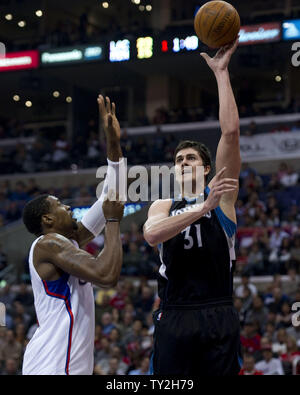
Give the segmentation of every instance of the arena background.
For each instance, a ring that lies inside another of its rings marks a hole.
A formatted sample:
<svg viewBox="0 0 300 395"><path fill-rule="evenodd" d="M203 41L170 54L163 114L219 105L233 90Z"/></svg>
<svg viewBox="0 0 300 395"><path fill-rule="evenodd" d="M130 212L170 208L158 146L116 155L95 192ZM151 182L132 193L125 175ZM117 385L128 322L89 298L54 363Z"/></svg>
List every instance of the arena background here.
<svg viewBox="0 0 300 395"><path fill-rule="evenodd" d="M122 128L122 148L129 165L172 164L172 153L180 138L198 139L207 144L214 156L219 135L217 86L213 74L198 53L209 50L196 37L193 28L193 17L203 1L164 0L52 1L0 0L0 40L5 46L7 58L0 60L0 300L6 307L6 327L0 327L0 374L20 374L24 349L36 327L36 323L27 260L28 251L33 239L26 231L20 219L25 202L42 192L54 194L73 206L78 216L96 200L95 190L101 180L96 179L96 169L106 163L105 142L99 131L96 97L99 93L110 96L117 104L117 112ZM237 264L235 279L235 305L240 314L243 351L250 371L256 362L265 374L300 374L300 327L293 318L292 306L300 299L300 211L300 69L297 43L300 39L300 6L296 0L231 1L241 15L240 45L230 64L231 80L240 112L242 168L238 203ZM95 374L144 374L148 371L153 332L152 311L158 303L155 281L159 263L157 251L149 247L142 237L142 226L145 221L149 202L128 202L122 226L124 261L121 279L116 289L105 291L95 288L96 311ZM86 248L95 255L103 245L103 238L99 237ZM272 368L263 361L269 348L273 354Z"/></svg>

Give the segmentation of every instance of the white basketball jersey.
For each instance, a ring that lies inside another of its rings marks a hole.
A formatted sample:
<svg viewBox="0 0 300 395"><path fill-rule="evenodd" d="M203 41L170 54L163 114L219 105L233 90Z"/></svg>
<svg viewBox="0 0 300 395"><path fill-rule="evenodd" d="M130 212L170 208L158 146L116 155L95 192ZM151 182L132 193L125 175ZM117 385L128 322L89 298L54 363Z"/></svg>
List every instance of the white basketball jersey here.
<svg viewBox="0 0 300 395"><path fill-rule="evenodd" d="M34 298L34 303L39 326L26 348L23 361L23 375L92 375L94 365L94 342L95 326L94 297L91 283L87 283L65 272L57 281L45 281L40 278L33 264L33 254L34 248L41 236L32 243L29 256L29 265ZM78 247L77 242L72 242Z"/></svg>

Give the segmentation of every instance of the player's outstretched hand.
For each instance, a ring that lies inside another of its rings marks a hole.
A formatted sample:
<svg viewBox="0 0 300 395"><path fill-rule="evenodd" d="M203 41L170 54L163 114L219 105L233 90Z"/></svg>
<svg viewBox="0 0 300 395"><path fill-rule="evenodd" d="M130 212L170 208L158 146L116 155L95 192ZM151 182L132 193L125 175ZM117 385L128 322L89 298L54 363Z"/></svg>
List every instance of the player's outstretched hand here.
<svg viewBox="0 0 300 395"><path fill-rule="evenodd" d="M121 221L123 217L124 207L124 202L119 201L119 195L114 192L116 191L109 190L107 195L104 201L102 206L104 215L107 221L108 220L115 220L115 222L119 222Z"/></svg>
<svg viewBox="0 0 300 395"><path fill-rule="evenodd" d="M219 206L220 200L223 194L237 190L238 186L238 180L230 178L223 178L224 173L227 167L225 167L219 171L212 180L211 184L212 186L209 194L204 204L208 211L212 210Z"/></svg>
<svg viewBox="0 0 300 395"><path fill-rule="evenodd" d="M237 47L239 42L239 38L236 39L236 40L229 44L225 46L220 48L213 58L212 58L206 53L202 53L200 54L206 61L208 65L215 73L224 70L226 70L230 61L231 57L235 51Z"/></svg>
<svg viewBox="0 0 300 395"><path fill-rule="evenodd" d="M103 127L107 140L109 139L113 141L119 142L121 133L120 126L119 122L116 116L116 107L114 101L112 104L109 97L104 98L102 95L99 95L97 100L99 107L99 111L101 126Z"/></svg>

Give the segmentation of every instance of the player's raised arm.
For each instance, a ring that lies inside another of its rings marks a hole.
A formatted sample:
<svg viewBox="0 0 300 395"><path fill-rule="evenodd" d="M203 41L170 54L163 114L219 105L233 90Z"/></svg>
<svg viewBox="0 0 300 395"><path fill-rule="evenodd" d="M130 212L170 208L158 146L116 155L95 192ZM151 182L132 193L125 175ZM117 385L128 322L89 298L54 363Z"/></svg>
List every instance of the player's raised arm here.
<svg viewBox="0 0 300 395"><path fill-rule="evenodd" d="M111 103L110 98L99 95L97 100L99 108L100 125L105 134L107 150L107 155L108 169L102 193L98 200L84 216L82 220L78 225L78 229L74 237L81 248L102 232L105 224L105 220L102 208L103 198L108 192L108 187L113 189L112 180L118 179L122 181L122 190L126 184L126 170L122 150L120 144L120 125L116 115L116 107L115 103ZM123 196L125 192L117 190L118 193Z"/></svg>
<svg viewBox="0 0 300 395"><path fill-rule="evenodd" d="M205 60L214 73L218 84L219 104L219 118L222 134L218 145L216 159L216 173L225 166L227 169L224 177L239 178L241 164L239 138L240 134L239 119L238 111L229 76L228 67L229 62L238 45L238 38L235 42L220 49L217 53L214 58L209 57L206 53L201 53L201 55ZM238 189L236 191L226 194L222 197L221 202L233 206L236 200L238 193Z"/></svg>
<svg viewBox="0 0 300 395"><path fill-rule="evenodd" d="M50 233L44 236L36 245L35 258L37 266L49 263L52 264L63 271L81 279L92 283L101 287L114 287L117 283L120 275L123 255L122 250L122 244L120 236L120 222L123 216L123 210L124 206L119 200L111 201L107 199L103 204L103 210L106 222L104 248L96 258L90 254L83 250L76 248L72 242L62 235L55 233Z"/></svg>

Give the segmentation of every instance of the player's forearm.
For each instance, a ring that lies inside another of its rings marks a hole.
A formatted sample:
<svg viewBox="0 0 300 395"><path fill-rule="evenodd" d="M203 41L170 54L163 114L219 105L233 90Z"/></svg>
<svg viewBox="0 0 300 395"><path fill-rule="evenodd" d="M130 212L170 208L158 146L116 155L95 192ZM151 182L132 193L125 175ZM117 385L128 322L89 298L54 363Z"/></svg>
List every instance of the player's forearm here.
<svg viewBox="0 0 300 395"><path fill-rule="evenodd" d="M147 242L152 246L154 246L164 242L174 237L184 230L184 229L203 216L209 211L203 203L197 207L181 214L165 218L155 221L148 220L144 227L144 237Z"/></svg>
<svg viewBox="0 0 300 395"><path fill-rule="evenodd" d="M216 78L218 86L219 102L219 119L222 132L223 135L229 134L230 135L235 134L239 134L239 117L238 110L235 99L230 80L228 69L222 70L215 73Z"/></svg>
<svg viewBox="0 0 300 395"><path fill-rule="evenodd" d="M110 161L115 162L119 162L123 156L122 150L120 144L120 142L121 141L110 138L108 138L107 141L107 157Z"/></svg>
<svg viewBox="0 0 300 395"><path fill-rule="evenodd" d="M104 247L103 249L96 259L99 266L99 275L101 279L101 283L105 286L112 287L116 286L120 276L123 258L123 253L122 244L120 236L120 226L119 222L107 222L105 229L105 236Z"/></svg>

